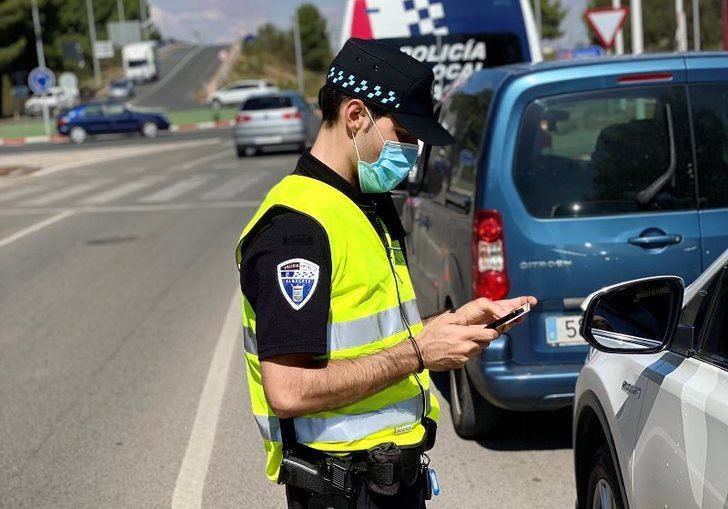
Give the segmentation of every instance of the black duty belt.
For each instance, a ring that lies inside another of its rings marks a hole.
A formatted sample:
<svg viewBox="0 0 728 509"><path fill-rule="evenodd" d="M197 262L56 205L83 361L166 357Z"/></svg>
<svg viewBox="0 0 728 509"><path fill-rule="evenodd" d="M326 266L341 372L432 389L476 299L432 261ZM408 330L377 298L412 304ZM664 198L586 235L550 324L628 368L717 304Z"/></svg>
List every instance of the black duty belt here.
<svg viewBox="0 0 728 509"><path fill-rule="evenodd" d="M288 484L318 494L340 495L350 499L354 497L358 483L363 480L370 491L385 495L393 495L414 485L418 480L421 470L421 458L424 451L424 447L400 448L392 443L385 443L366 451L355 452L341 457L333 456L298 443L284 453L278 482Z"/></svg>

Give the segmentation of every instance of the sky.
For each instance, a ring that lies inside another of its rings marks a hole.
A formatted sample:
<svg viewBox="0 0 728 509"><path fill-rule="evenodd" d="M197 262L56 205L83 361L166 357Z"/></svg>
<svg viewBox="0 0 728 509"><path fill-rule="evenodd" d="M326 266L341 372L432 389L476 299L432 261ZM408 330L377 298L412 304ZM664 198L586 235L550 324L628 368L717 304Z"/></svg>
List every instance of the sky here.
<svg viewBox="0 0 728 509"><path fill-rule="evenodd" d="M254 33L259 25L269 21L281 27L290 26L293 9L303 0L148 0L151 11L151 18L165 37L172 37L187 41L199 40L206 43L217 43L230 42L241 36ZM557 42L556 47L570 48L586 41L586 28L581 19L587 0L562 0L562 4L568 9L567 17L562 24L562 29L566 32L563 38ZM308 0L314 3L328 20L329 31L334 33L332 39L338 41L346 0Z"/></svg>

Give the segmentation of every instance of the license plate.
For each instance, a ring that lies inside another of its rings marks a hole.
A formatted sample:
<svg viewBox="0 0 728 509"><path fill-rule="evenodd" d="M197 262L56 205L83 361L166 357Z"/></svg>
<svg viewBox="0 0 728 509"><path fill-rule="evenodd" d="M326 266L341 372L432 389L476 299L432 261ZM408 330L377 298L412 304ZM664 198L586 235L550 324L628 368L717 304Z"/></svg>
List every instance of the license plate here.
<svg viewBox="0 0 728 509"><path fill-rule="evenodd" d="M572 316L554 317L546 318L546 333L547 345L552 347L569 346L584 344L585 340L579 333L581 323L582 319L581 315L574 315Z"/></svg>
<svg viewBox="0 0 728 509"><path fill-rule="evenodd" d="M254 138L254 140L256 145L279 144L282 142L282 136L262 136Z"/></svg>

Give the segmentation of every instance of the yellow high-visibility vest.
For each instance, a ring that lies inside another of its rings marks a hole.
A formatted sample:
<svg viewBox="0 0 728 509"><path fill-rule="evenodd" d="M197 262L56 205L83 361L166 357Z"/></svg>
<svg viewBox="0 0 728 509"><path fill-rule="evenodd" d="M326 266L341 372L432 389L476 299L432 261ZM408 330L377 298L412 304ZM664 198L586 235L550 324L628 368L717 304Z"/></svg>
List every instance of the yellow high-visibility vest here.
<svg viewBox="0 0 728 509"><path fill-rule="evenodd" d="M415 294L401 249L385 230L388 249L383 244L381 238L361 209L345 195L333 187L318 180L291 174L270 190L261 206L243 231L236 252L237 264L241 264L250 234L255 234L255 227L272 207L283 207L310 217L322 226L328 237L331 255L331 292L327 331L328 359L358 358L389 348L420 332L422 325L415 299ZM383 442L393 442L401 446L416 445L423 441L425 431L420 421L423 415L437 421L439 408L436 398L430 394L430 373L426 370L417 376L413 375L377 393L338 409L305 415L293 419L297 441L317 449L333 453L365 450ZM267 456L266 474L271 481L277 482L282 455L280 422L267 402L263 388L256 338L256 316L248 299L242 295L243 331L248 383L253 414L262 435Z"/></svg>

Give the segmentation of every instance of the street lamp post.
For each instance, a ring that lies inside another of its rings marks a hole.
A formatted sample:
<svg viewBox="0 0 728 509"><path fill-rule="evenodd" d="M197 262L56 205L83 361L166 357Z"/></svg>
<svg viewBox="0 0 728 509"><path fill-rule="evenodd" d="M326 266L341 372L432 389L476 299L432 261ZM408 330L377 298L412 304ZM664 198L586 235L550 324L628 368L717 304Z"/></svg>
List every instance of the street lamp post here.
<svg viewBox="0 0 728 509"><path fill-rule="evenodd" d="M616 55L624 55L624 43L623 30L624 29L620 28L616 35L615 40L614 50ZM612 0L612 8L621 8L621 0Z"/></svg>
<svg viewBox="0 0 728 509"><path fill-rule="evenodd" d="M295 52L297 72L298 88L301 95L305 95L304 76L303 72L302 49L299 18L298 13L298 6L295 10L294 19L294 38Z"/></svg>
<svg viewBox="0 0 728 509"><path fill-rule="evenodd" d="M675 0L676 30L675 36L676 40L677 51L682 52L687 51L687 33L686 18L684 8L684 0Z"/></svg>
<svg viewBox="0 0 728 509"><path fill-rule="evenodd" d="M38 65L41 68L46 68L44 51L42 39L42 35L37 4L36 0L31 0L33 24L34 24L34 31L36 42L36 46ZM50 135L50 123L49 108L47 103L44 99L41 103L42 113L44 125L44 130L46 135Z"/></svg>
<svg viewBox="0 0 728 509"><path fill-rule="evenodd" d="M119 21L125 21L125 19L124 0L117 0L117 7L118 11Z"/></svg>
<svg viewBox="0 0 728 509"><path fill-rule="evenodd" d="M641 0L630 0L631 28L631 32L632 54L641 54L644 52L643 43L643 33L642 10L642 4Z"/></svg>
<svg viewBox="0 0 728 509"><path fill-rule="evenodd" d="M700 13L699 0L692 0L693 14L693 29L694 51L701 51L701 40L700 17Z"/></svg>
<svg viewBox="0 0 728 509"><path fill-rule="evenodd" d="M87 14L88 18L90 41L91 39L91 49L95 82L98 87L101 82L99 62L96 53L96 44L97 40L96 35L95 20L94 16L92 0L86 0Z"/></svg>

